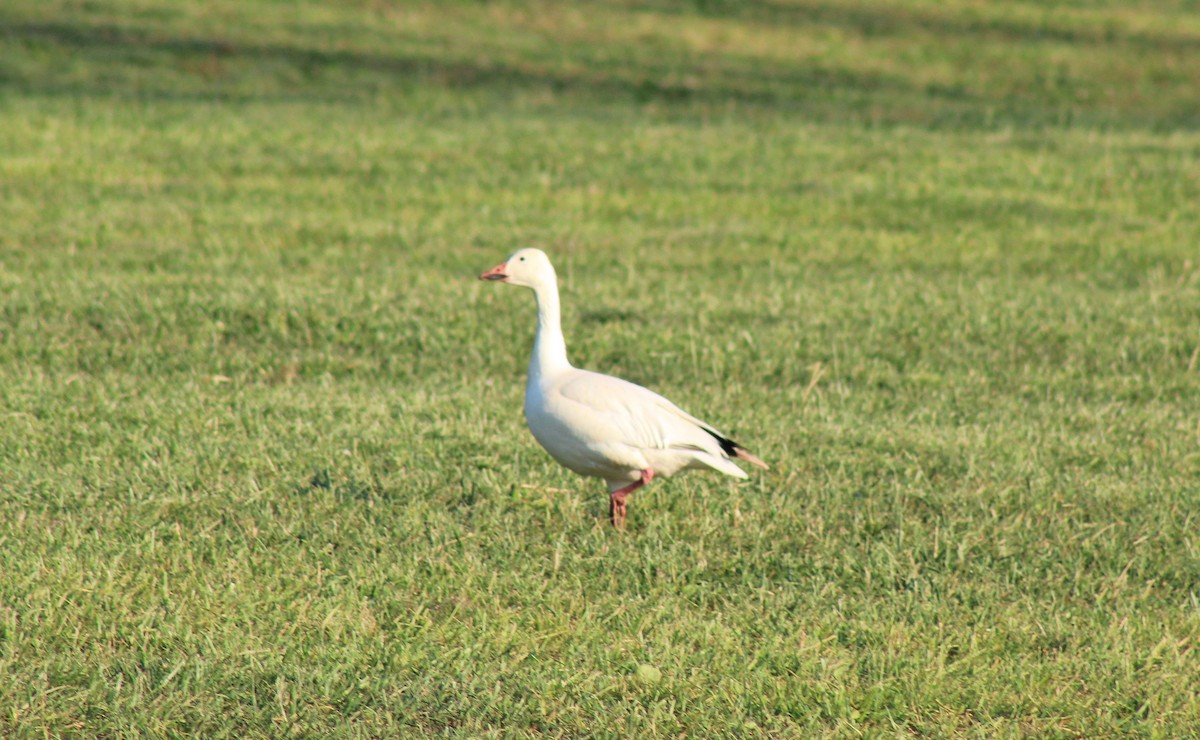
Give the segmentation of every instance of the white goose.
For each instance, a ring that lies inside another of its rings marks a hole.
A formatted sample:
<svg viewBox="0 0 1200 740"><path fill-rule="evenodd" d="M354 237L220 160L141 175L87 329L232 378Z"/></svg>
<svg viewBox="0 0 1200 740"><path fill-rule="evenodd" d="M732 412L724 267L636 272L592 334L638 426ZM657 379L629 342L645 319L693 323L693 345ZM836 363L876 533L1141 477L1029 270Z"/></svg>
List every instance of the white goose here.
<svg viewBox="0 0 1200 740"><path fill-rule="evenodd" d="M525 394L524 411L532 435L560 464L581 475L605 479L610 492L610 514L613 526L624 527L627 495L657 476L667 476L692 468L710 468L738 478L747 478L746 473L731 461L736 458L766 469L765 463L720 432L650 390L621 379L572 367L568 359L561 324L556 272L544 252L529 247L515 252L505 261L479 276L481 280L499 281L534 289L537 303L538 323Z"/></svg>

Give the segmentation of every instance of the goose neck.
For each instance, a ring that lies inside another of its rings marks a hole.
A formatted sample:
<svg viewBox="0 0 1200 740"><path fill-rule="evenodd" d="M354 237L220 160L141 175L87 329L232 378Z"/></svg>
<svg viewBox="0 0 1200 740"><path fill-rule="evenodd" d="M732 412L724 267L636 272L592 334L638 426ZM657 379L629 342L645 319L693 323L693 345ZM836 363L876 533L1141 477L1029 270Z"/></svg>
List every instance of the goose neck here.
<svg viewBox="0 0 1200 740"><path fill-rule="evenodd" d="M536 286L535 291L538 310L538 325L529 372L530 379L542 379L559 371L570 367L561 325L560 309L558 291L555 282Z"/></svg>

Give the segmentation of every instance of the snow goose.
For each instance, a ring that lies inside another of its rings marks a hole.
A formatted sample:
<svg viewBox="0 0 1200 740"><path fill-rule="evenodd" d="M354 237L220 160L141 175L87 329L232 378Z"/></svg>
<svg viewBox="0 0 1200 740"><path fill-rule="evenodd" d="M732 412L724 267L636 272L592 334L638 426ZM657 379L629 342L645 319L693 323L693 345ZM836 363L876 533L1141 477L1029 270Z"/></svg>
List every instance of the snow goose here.
<svg viewBox="0 0 1200 740"><path fill-rule="evenodd" d="M767 469L764 462L708 424L692 416L655 392L621 379L573 367L568 360L561 324L556 272L544 251L527 247L514 253L505 261L479 276L481 280L504 282L533 289L536 297L538 322L525 393L524 412L532 435L556 461L578 474L605 479L610 493L610 515L613 526L624 527L627 496L657 476L668 476L689 469L713 469L738 478L748 477L732 460L737 459Z"/></svg>

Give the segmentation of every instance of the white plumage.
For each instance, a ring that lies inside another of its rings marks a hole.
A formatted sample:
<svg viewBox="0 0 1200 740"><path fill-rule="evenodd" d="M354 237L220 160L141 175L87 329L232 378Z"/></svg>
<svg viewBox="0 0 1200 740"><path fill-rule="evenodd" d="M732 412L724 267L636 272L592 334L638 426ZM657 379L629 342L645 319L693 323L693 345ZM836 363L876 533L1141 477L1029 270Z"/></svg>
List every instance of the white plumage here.
<svg viewBox="0 0 1200 740"><path fill-rule="evenodd" d="M537 249L522 249L479 277L484 280L494 280L531 288L535 292L538 310L537 332L528 374L524 410L531 433L556 461L578 474L605 479L610 492L610 512L614 526L624 526L626 496L656 476L668 476L688 469L709 468L740 478L748 477L732 460L737 458L766 469L767 465L708 424L692 416L655 392L621 379L573 367L568 360L561 328L556 272L544 252Z"/></svg>

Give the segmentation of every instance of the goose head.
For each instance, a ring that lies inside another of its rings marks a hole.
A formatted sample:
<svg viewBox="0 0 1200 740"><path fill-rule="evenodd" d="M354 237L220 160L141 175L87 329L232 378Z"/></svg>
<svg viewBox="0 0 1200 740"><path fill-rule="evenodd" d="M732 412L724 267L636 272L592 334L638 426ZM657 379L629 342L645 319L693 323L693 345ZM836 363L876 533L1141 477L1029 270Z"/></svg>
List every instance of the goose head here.
<svg viewBox="0 0 1200 740"><path fill-rule="evenodd" d="M556 273L546 254L537 248L525 248L515 252L506 260L480 275L481 280L505 282L511 284L535 289L548 284L553 285L556 281Z"/></svg>

